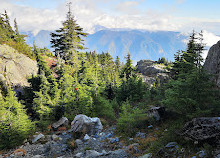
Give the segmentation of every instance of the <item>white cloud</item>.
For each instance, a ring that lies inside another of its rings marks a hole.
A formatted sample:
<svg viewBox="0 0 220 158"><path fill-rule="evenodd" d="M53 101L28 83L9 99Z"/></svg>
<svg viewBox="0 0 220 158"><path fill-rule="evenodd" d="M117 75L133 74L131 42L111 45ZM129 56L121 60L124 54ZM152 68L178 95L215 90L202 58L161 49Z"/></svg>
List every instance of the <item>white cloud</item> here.
<svg viewBox="0 0 220 158"><path fill-rule="evenodd" d="M178 25L172 23L171 19L172 17L153 11L149 11L144 15L140 16L132 14L124 14L116 16L106 14L97 7L95 2L99 2L101 0L71 0L73 13L75 16L80 26L83 27L86 32L93 33L95 25L101 25L108 28L122 28L141 29L145 29L153 31L160 30L164 30L175 31L178 29ZM53 10L49 9L43 9L35 8L28 6L23 6L11 3L10 1L6 1L0 0L1 4L0 9L1 14L6 8L11 18L13 23L13 19L16 18L20 29L26 31L32 31L35 35L41 30L49 30L51 31L57 29L61 26L61 22L65 20L67 10L66 3L64 3ZM118 4L123 6L120 6L128 9L136 6L143 1L141 0L139 1L126 1L122 3ZM107 2L110 0L104 0Z"/></svg>
<svg viewBox="0 0 220 158"><path fill-rule="evenodd" d="M140 13L138 9L136 8L140 3L142 1L127 1L119 3L115 8L116 10L117 11L124 13L131 14L136 14Z"/></svg>
<svg viewBox="0 0 220 158"><path fill-rule="evenodd" d="M186 0L176 0L177 3L180 4L184 3Z"/></svg>
<svg viewBox="0 0 220 158"><path fill-rule="evenodd" d="M217 36L214 34L205 30L203 31L204 43L207 45L205 46L209 46L209 47L215 44L220 40L220 36Z"/></svg>
<svg viewBox="0 0 220 158"><path fill-rule="evenodd" d="M206 59L208 52L209 48L215 44L220 40L220 36L217 36L214 34L205 30L203 31L204 43L206 44L207 48L208 49L204 51L203 55L202 55L204 59Z"/></svg>
<svg viewBox="0 0 220 158"><path fill-rule="evenodd" d="M61 24L61 20L63 20L64 16L58 14L57 10L40 9L24 6L22 6L14 4L7 2L1 4L0 11L1 13L5 11L3 10L7 10L10 18L11 24L13 27L13 20L15 17L17 21L20 29L26 31L31 31L35 33L36 33L41 30L53 30L58 28Z"/></svg>

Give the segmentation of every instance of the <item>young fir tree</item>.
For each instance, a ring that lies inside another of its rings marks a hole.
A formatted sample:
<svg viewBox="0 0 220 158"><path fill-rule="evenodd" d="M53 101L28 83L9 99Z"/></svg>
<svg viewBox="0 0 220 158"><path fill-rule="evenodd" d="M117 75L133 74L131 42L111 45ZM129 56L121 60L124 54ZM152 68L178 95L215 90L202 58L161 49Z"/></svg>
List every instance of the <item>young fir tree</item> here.
<svg viewBox="0 0 220 158"><path fill-rule="evenodd" d="M82 28L77 24L75 19L71 11L71 3L68 3L69 10L67 13L66 19L63 23L63 27L55 31L55 33L51 33L52 40L51 41L52 47L55 48L55 54L58 58L58 56L63 59L68 63L70 64L74 64L74 55L76 56L78 51L85 49L83 42L83 37L87 37L87 33L84 33Z"/></svg>
<svg viewBox="0 0 220 158"><path fill-rule="evenodd" d="M132 66L132 62L130 53L129 52L125 58L126 58L126 63L124 67L123 69L122 67L122 76L121 76L122 78L125 74L126 78L127 79L131 77L131 76L134 72L134 67Z"/></svg>
<svg viewBox="0 0 220 158"><path fill-rule="evenodd" d="M125 65L122 69L122 72L121 77L124 76L121 84L117 90L117 96L118 102L126 101L128 99L133 102L134 101L138 101L143 98L144 95L146 90L146 86L145 85L142 81L142 79L137 76L134 67L132 66L132 62L130 54L128 52L127 58L126 56L126 61Z"/></svg>
<svg viewBox="0 0 220 158"><path fill-rule="evenodd" d="M10 24L10 20L6 10L5 9L5 14L3 14L5 18L4 19L6 29L8 33L8 37L11 38L13 38L14 34L14 32Z"/></svg>
<svg viewBox="0 0 220 158"><path fill-rule="evenodd" d="M116 56L116 58L115 62L117 70L120 70L121 64L120 60L118 56Z"/></svg>
<svg viewBox="0 0 220 158"><path fill-rule="evenodd" d="M26 114L26 111L24 110L24 106L19 102L15 96L15 92L9 87L8 86L6 96L4 97L0 95L0 145L0 149L9 148L11 148L21 144L28 136L33 130L35 125L31 122ZM1 94L1 89L0 92Z"/></svg>
<svg viewBox="0 0 220 158"><path fill-rule="evenodd" d="M177 79L179 74L181 70L180 71L181 67L181 61L182 63L181 58L181 53L183 53L179 50L175 55L174 53L174 61L172 67L171 71L170 69L171 74L170 72L172 79L176 80Z"/></svg>

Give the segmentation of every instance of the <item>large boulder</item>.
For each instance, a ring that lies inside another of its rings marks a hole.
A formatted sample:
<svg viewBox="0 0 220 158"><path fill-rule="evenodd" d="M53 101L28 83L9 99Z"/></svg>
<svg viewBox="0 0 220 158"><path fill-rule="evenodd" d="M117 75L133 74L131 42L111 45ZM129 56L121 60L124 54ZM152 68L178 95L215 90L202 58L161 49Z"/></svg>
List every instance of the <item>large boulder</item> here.
<svg viewBox="0 0 220 158"><path fill-rule="evenodd" d="M32 75L36 75L38 71L37 62L31 59L23 54L18 53L16 50L11 47L10 47L7 45L0 45L0 82L3 84L8 84L15 88L18 87L29 86L29 84L27 81L27 77Z"/></svg>
<svg viewBox="0 0 220 158"><path fill-rule="evenodd" d="M186 123L183 128L181 132L180 131L181 135L188 139L192 140L196 142L205 142L210 143L214 145L220 145L220 117L202 117L200 118L195 118L191 121Z"/></svg>
<svg viewBox="0 0 220 158"><path fill-rule="evenodd" d="M204 65L204 69L209 73L213 75L212 80L216 83L219 88L220 86L220 41L218 42L209 49L208 55L205 61Z"/></svg>
<svg viewBox="0 0 220 158"><path fill-rule="evenodd" d="M91 135L95 135L99 133L103 128L103 127L99 118L96 117L92 118L88 117L85 115L80 114L80 115L75 116L74 120L71 123L71 131L76 132L77 132L90 135L91 137Z"/></svg>

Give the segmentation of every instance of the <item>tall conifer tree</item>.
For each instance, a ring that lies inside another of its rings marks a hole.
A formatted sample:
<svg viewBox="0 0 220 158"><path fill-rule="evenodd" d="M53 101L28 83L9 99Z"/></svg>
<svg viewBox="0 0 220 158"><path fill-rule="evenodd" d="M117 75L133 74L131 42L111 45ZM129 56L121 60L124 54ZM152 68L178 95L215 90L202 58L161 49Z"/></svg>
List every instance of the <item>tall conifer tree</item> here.
<svg viewBox="0 0 220 158"><path fill-rule="evenodd" d="M72 13L71 8L71 3L68 3L69 10L67 13L66 19L63 23L61 28L55 31L55 33L51 33L52 40L51 41L52 47L55 48L55 55L60 57L70 64L74 64L74 55L75 55L81 50L85 49L83 41L83 37L87 37L87 33L84 33L82 28L77 24L75 18Z"/></svg>

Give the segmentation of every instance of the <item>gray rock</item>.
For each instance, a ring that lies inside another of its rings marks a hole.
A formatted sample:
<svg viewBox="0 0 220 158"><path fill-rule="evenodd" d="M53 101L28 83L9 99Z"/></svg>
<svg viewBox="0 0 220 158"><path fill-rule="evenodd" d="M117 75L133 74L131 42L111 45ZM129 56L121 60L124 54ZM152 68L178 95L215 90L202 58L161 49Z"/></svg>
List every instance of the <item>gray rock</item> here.
<svg viewBox="0 0 220 158"><path fill-rule="evenodd" d="M206 156L206 154L204 150L201 151L199 151L199 152L195 154L198 155L199 158L205 158Z"/></svg>
<svg viewBox="0 0 220 158"><path fill-rule="evenodd" d="M32 139L32 143L35 143L42 138L46 137L44 135L40 133L40 134L33 138L35 139Z"/></svg>
<svg viewBox="0 0 220 158"><path fill-rule="evenodd" d="M143 139L146 137L146 133L138 132L136 133L136 137L139 137Z"/></svg>
<svg viewBox="0 0 220 158"><path fill-rule="evenodd" d="M103 149L101 154L103 155L107 155L108 153L104 150Z"/></svg>
<svg viewBox="0 0 220 158"><path fill-rule="evenodd" d="M186 123L183 128L179 135L181 135L188 139L190 139L194 141L210 141L214 144L220 144L220 117L203 117L199 118L195 118L191 121Z"/></svg>
<svg viewBox="0 0 220 158"><path fill-rule="evenodd" d="M100 153L94 150L86 150L86 158L93 158L98 157L102 155L102 153Z"/></svg>
<svg viewBox="0 0 220 158"><path fill-rule="evenodd" d="M108 133L106 136L106 138L110 138L113 137L112 133Z"/></svg>
<svg viewBox="0 0 220 158"><path fill-rule="evenodd" d="M169 143L164 147L168 148L171 148L177 146L177 143L175 142L171 142Z"/></svg>
<svg viewBox="0 0 220 158"><path fill-rule="evenodd" d="M220 41L217 42L217 43L210 48L206 59L204 65L204 69L209 73L213 75L215 75L210 79L212 80L216 83L219 88L220 86L220 63L219 65L220 61Z"/></svg>
<svg viewBox="0 0 220 158"><path fill-rule="evenodd" d="M89 140L90 138L91 137L87 134L86 134L83 139L85 141Z"/></svg>
<svg viewBox="0 0 220 158"><path fill-rule="evenodd" d="M149 125L148 128L148 129L152 129L153 127L153 125Z"/></svg>
<svg viewBox="0 0 220 158"><path fill-rule="evenodd" d="M76 146L78 147L82 145L83 144L82 140L78 139L76 139L75 142Z"/></svg>
<svg viewBox="0 0 220 158"><path fill-rule="evenodd" d="M67 126L69 121L68 120L66 117L62 117L60 120L52 124L52 128L56 130L57 129L62 126Z"/></svg>
<svg viewBox="0 0 220 158"><path fill-rule="evenodd" d="M156 62L151 60L139 60L141 61L137 62L137 70L144 75L148 76L152 76L158 74L158 73L162 73L167 72L164 68L164 66L162 65L156 64Z"/></svg>
<svg viewBox="0 0 220 158"><path fill-rule="evenodd" d="M58 136L55 134L54 134L51 136L52 140L56 141L60 140L59 136Z"/></svg>
<svg viewBox="0 0 220 158"><path fill-rule="evenodd" d="M171 142L169 143L164 147L159 150L158 155L160 157L164 157L175 158L180 156L181 157L182 152L180 148L176 142Z"/></svg>
<svg viewBox="0 0 220 158"><path fill-rule="evenodd" d="M71 123L71 131L75 132L79 132L90 135L91 137L91 135L95 135L99 133L102 129L103 127L99 118L95 117L96 118L91 118L81 114L82 115L77 115Z"/></svg>
<svg viewBox="0 0 220 158"><path fill-rule="evenodd" d="M44 147L46 150L45 156L46 155L48 157L56 157L65 155L66 152L68 148L67 144L63 144L52 141L48 142L44 145Z"/></svg>
<svg viewBox="0 0 220 158"><path fill-rule="evenodd" d="M40 158L44 157L40 155L36 155L31 158Z"/></svg>
<svg viewBox="0 0 220 158"><path fill-rule="evenodd" d="M11 47L10 47L7 45L0 45L0 83L1 81L4 83L6 82L16 89L19 89L19 87L28 86L29 86L29 83L27 81L27 77L29 76L36 75L38 71L37 62L29 58L23 54L18 53L16 50Z"/></svg>
<svg viewBox="0 0 220 158"><path fill-rule="evenodd" d="M78 158L82 158L83 157L83 153L79 152L81 153L78 153L73 157Z"/></svg>
<svg viewBox="0 0 220 158"><path fill-rule="evenodd" d="M129 148L129 151L135 154L141 153L139 152L141 151L137 148L140 146L138 143L134 143L134 144L129 145L128 150Z"/></svg>
<svg viewBox="0 0 220 158"><path fill-rule="evenodd" d="M112 142L112 144L115 143L119 142L119 138L117 137L115 138L109 138L111 144Z"/></svg>
<svg viewBox="0 0 220 158"><path fill-rule="evenodd" d="M109 151L107 156L106 154L106 157L111 158L126 158L130 157L130 153L129 155L125 150L121 149L120 149L113 151Z"/></svg>
<svg viewBox="0 0 220 158"><path fill-rule="evenodd" d="M152 157L152 153L147 153L149 154L146 154L142 156L141 156L137 158L151 158Z"/></svg>

